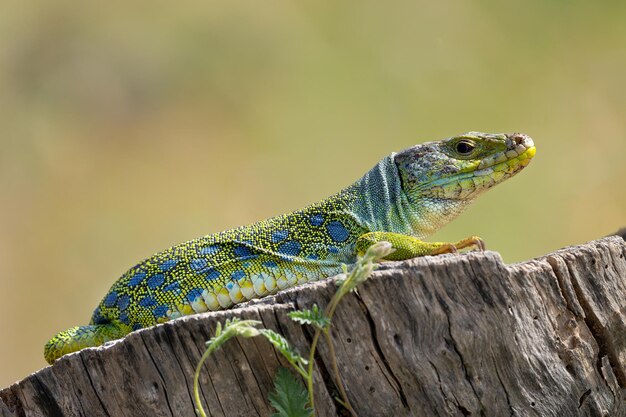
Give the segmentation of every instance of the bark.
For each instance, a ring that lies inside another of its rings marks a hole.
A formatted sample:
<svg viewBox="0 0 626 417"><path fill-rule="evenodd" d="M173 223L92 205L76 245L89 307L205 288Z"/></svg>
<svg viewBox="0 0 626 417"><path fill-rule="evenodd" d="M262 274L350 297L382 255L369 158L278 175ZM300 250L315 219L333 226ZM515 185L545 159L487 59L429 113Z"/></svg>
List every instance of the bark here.
<svg viewBox="0 0 626 417"><path fill-rule="evenodd" d="M333 336L338 363L351 402L358 416L626 416L626 244L621 238L612 237L563 250L519 264L505 265L497 253L492 252L437 256L385 264L354 294L348 295L340 304L333 322ZM121 341L69 355L0 392L0 416L193 416L192 385L194 369L217 323L232 317L258 320L287 337L303 353L308 351L313 331L291 321L285 313L317 303L323 308L335 290L335 279L305 285L232 310L195 315L133 333ZM209 416L270 416L272 412L267 400L275 371L286 363L263 338L229 340L206 364L201 377L201 393ZM315 390L317 416L334 416L346 412L333 399L338 393L329 375L330 361L327 347L322 341L318 357Z"/></svg>

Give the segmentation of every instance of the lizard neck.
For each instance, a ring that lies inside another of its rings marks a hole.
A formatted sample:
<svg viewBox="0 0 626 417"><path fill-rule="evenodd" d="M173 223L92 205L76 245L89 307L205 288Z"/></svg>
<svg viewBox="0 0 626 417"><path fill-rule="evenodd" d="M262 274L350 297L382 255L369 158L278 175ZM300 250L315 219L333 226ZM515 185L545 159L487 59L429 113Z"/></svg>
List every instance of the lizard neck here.
<svg viewBox="0 0 626 417"><path fill-rule="evenodd" d="M433 233L461 213L470 202L466 200L438 199L423 197L413 197L408 195L403 191L401 178L393 153L382 160L353 185L356 189L358 197L354 205L353 209L361 225L371 231L384 231L411 235L419 238L423 238Z"/></svg>
<svg viewBox="0 0 626 417"><path fill-rule="evenodd" d="M394 161L394 153L384 158L353 185L357 190L358 198L355 204L354 209L356 216L364 227L371 231L384 231L412 235L416 235L413 226L419 219L419 213L414 210L403 190L398 169Z"/></svg>

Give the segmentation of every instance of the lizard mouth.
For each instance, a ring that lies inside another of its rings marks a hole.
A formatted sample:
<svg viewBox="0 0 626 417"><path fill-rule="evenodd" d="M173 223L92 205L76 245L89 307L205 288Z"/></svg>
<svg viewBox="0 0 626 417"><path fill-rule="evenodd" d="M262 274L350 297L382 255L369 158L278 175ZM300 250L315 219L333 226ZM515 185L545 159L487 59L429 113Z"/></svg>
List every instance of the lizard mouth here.
<svg viewBox="0 0 626 417"><path fill-rule="evenodd" d="M499 172L510 176L515 174L529 164L536 151L533 140L527 135L514 133L507 136L507 150L483 159L472 173L474 177L488 176L495 175L500 176Z"/></svg>
<svg viewBox="0 0 626 417"><path fill-rule="evenodd" d="M430 189L430 197L442 199L463 200L472 199L482 192L515 175L529 164L536 152L532 138L523 134L515 133L506 135L506 150L484 158L473 170L464 172L448 178Z"/></svg>

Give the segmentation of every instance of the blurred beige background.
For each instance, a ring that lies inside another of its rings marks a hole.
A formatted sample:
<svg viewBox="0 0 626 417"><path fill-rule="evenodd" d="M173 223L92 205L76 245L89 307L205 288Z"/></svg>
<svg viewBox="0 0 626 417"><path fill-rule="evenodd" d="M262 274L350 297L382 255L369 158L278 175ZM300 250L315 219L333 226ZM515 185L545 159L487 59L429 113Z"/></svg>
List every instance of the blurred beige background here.
<svg viewBox="0 0 626 417"><path fill-rule="evenodd" d="M386 154L425 140L439 139L471 130L498 132L524 131L534 137L539 151L534 161L524 173L484 196L463 216L434 237L451 241L477 233L508 262L517 262L566 246L598 238L626 225L626 24L626 2L481 1L320 2L311 0L250 2L236 0L186 4L162 2L112 2L104 6L74 2L5 2L0 17L0 380L0 388L43 366L42 345L57 331L88 322L92 312L114 280L137 261L172 244L295 209L335 192L361 175Z"/></svg>

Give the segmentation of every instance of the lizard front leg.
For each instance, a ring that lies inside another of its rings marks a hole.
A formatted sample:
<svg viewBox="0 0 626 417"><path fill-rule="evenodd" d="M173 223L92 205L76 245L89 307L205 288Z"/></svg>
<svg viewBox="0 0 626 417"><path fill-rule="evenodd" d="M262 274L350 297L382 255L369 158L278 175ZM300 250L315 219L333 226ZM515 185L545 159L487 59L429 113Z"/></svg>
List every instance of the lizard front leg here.
<svg viewBox="0 0 626 417"><path fill-rule="evenodd" d="M476 236L472 236L454 243L444 242L426 242L411 236L397 233L387 232L371 232L363 234L359 237L356 243L356 252L361 257L369 247L376 242L385 241L391 243L395 251L385 258L387 260L404 260L416 257L430 255L436 255L446 253L454 253L461 249L474 246L482 251L486 248L483 240Z"/></svg>

